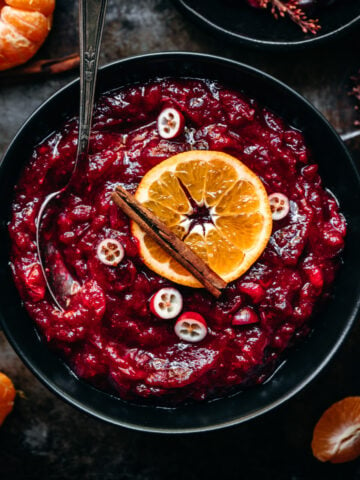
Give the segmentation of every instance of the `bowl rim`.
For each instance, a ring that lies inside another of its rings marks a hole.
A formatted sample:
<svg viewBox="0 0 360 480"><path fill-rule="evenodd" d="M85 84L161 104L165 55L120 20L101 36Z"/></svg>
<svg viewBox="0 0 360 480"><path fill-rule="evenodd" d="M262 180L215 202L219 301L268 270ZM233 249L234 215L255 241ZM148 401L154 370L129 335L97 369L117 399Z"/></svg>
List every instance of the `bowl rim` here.
<svg viewBox="0 0 360 480"><path fill-rule="evenodd" d="M88 406L86 402L75 398L66 392L38 368L33 365L10 329L2 311L2 307L0 303L0 322L6 337L22 361L29 369L51 392L71 405L88 414L112 424L143 432L162 433L169 434L206 432L237 425L266 413L281 405L302 390L320 373L333 357L343 342L354 322L360 309L360 282L357 289L357 299L345 321L340 336L315 369L287 392L265 406L240 417L227 421L223 421L204 426L179 428L169 427L151 427L116 419L105 413ZM219 62L242 70L257 76L263 77L272 84L276 84L290 94L296 97L322 121L337 140L354 172L358 185L360 185L360 174L344 143L334 128L322 114L304 97L280 80L258 69L246 64L215 55L192 52L174 51L176 52L160 52L133 56L109 63L100 68L100 74L121 64L137 62L144 60L148 61L166 58L170 60L200 59L209 62ZM57 96L79 84L79 78L76 78L54 93L39 106L24 122L10 143L0 163L0 178L2 177L4 168L8 156L21 137L26 126L33 121L46 105L52 102ZM69 368L69 374L73 373Z"/></svg>
<svg viewBox="0 0 360 480"><path fill-rule="evenodd" d="M308 47L314 47L322 45L327 42L332 41L348 33L356 27L360 22L360 13L348 22L333 30L322 35L306 38L302 40L290 41L280 41L262 40L229 30L213 22L203 15L187 4L186 0L172 0L187 17L200 26L204 27L208 32L212 32L221 37L226 39L231 42L248 46L257 49L285 51L298 50Z"/></svg>

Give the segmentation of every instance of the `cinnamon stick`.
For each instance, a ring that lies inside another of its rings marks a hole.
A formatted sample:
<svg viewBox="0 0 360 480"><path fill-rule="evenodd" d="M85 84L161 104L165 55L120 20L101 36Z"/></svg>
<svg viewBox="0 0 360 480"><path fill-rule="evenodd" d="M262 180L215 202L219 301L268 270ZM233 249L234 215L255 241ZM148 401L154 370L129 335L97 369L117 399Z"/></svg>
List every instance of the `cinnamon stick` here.
<svg viewBox="0 0 360 480"><path fill-rule="evenodd" d="M113 201L122 209L125 214L133 220L148 234L169 254L185 268L189 272L213 295L217 298L221 295L221 290L227 286L226 282L215 272L195 253L161 221L148 209L138 202L134 196L121 186L117 186L112 195Z"/></svg>
<svg viewBox="0 0 360 480"><path fill-rule="evenodd" d="M80 58L78 53L74 53L64 57L49 59L36 60L19 67L4 71L0 73L0 81L18 80L22 79L38 77L48 75L59 74L73 69L78 67Z"/></svg>

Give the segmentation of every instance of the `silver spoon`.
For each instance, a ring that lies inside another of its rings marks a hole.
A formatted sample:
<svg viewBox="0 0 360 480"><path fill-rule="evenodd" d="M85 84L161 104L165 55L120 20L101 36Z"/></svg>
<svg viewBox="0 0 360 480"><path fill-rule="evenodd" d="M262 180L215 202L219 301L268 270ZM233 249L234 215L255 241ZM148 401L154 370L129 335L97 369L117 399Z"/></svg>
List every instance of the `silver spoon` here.
<svg viewBox="0 0 360 480"><path fill-rule="evenodd" d="M87 155L88 151L91 128L95 89L100 48L106 8L107 0L79 0L79 28L80 50L80 100L79 129L77 151L73 171L67 184L59 190L48 195L43 202L39 210L36 223L36 245L41 268L46 282L47 289L56 305L60 310L64 310L59 301L59 296L50 283L44 264L44 259L40 247L41 227L44 214L50 202L54 199L59 199L61 195L65 194L72 181L80 164L79 159ZM59 275L59 288L63 287L64 276Z"/></svg>

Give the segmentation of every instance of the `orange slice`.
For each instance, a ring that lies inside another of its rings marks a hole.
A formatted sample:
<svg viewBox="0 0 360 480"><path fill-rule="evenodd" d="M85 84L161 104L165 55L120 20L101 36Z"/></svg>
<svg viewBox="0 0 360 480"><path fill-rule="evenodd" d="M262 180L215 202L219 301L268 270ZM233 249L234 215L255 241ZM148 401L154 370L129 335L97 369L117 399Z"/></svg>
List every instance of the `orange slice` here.
<svg viewBox="0 0 360 480"><path fill-rule="evenodd" d="M312 450L315 457L321 461L329 461L332 463L341 463L353 460L360 455L360 397L348 397L334 404L328 409L324 413L316 425L314 431L312 442Z"/></svg>
<svg viewBox="0 0 360 480"><path fill-rule="evenodd" d="M4 374L0 372L0 427L5 419L12 410L13 409L14 401L16 393L14 386L11 380Z"/></svg>
<svg viewBox="0 0 360 480"><path fill-rule="evenodd" d="M256 261L267 245L272 230L272 216L266 191L260 179L239 160L225 153L213 151L188 151L169 158L156 166L146 173L139 185L135 197L161 220L214 270L228 283L244 273ZM140 255L146 265L160 275L174 282L187 286L200 288L202 285L132 221L132 233L138 239Z"/></svg>

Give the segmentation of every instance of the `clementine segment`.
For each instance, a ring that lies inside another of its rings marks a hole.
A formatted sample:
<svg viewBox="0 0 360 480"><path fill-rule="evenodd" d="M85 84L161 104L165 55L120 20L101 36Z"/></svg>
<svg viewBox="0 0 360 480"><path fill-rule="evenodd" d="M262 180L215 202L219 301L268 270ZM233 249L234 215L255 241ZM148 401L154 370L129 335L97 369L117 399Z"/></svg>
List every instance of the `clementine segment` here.
<svg viewBox="0 0 360 480"><path fill-rule="evenodd" d="M44 16L42 13L33 11L27 11L15 9L6 5L2 10L1 15L4 23L14 27L17 32L22 35L30 41L35 43L42 42L49 32L50 26L49 18Z"/></svg>
<svg viewBox="0 0 360 480"><path fill-rule="evenodd" d="M341 463L353 460L360 456L360 397L348 397L334 404L328 409L324 413L316 425L314 430L312 442L312 449L314 456L322 462Z"/></svg>
<svg viewBox="0 0 360 480"><path fill-rule="evenodd" d="M55 7L55 0L5 0L5 3L14 8L30 11L37 11L41 13L46 16L50 16L53 12Z"/></svg>
<svg viewBox="0 0 360 480"><path fill-rule="evenodd" d="M139 185L135 196L161 220L218 274L227 282L234 280L247 271L264 250L270 237L272 226L272 217L267 194L261 180L239 160L225 153L213 151L188 151L169 158L151 169L143 178ZM132 222L132 232L139 242L140 255L146 265L160 275L182 285L193 287L202 287L199 282L170 256L136 224Z"/></svg>
<svg viewBox="0 0 360 480"><path fill-rule="evenodd" d="M55 6L55 0L6 0L0 2L0 71L22 64L29 60L38 50L45 40L52 26L52 16Z"/></svg>
<svg viewBox="0 0 360 480"><path fill-rule="evenodd" d="M5 419L12 410L13 409L14 401L16 393L14 386L11 380L4 374L0 372L0 427Z"/></svg>

